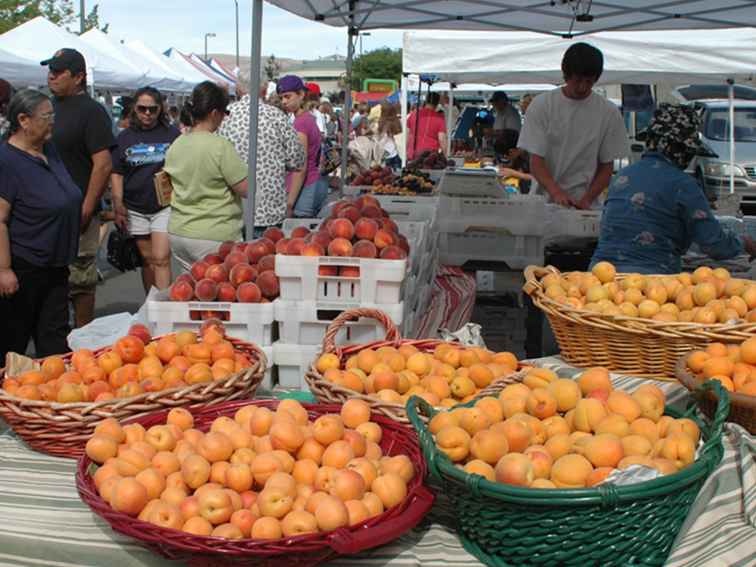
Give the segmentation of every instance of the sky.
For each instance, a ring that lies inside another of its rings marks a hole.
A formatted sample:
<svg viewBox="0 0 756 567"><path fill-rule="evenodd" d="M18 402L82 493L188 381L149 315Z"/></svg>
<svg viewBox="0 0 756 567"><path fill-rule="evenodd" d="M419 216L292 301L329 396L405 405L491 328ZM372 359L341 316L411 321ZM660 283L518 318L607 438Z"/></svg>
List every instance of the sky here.
<svg viewBox="0 0 756 567"><path fill-rule="evenodd" d="M206 33L216 33L216 38L208 38L208 52L235 54L235 17L234 0L86 0L86 11L98 2L101 24L110 23L109 34L118 39L139 39L160 52L172 47L184 52L194 52L200 54L204 53L204 37ZM304 19L264 2L262 54L299 59L314 59L336 53L346 55L347 41L345 28L336 28ZM386 46L393 48L401 48L403 31L395 30L377 30L362 39L362 48L366 51ZM251 0L239 0L240 55L250 56Z"/></svg>

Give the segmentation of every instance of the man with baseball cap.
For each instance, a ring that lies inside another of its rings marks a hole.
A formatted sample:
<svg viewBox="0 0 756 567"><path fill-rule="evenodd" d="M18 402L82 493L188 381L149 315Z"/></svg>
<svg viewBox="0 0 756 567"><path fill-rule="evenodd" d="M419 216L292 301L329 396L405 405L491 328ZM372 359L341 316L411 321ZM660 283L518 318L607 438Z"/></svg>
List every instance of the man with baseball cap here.
<svg viewBox="0 0 756 567"><path fill-rule="evenodd" d="M96 256L99 245L99 220L97 216L102 195L107 187L112 167L110 151L115 145L112 129L112 121L105 108L87 94L86 62L82 54L75 49L63 48L40 64L48 67L48 87L54 96L53 105L55 116L53 131L53 141L69 173L84 195L81 216L80 238L78 256L70 268L70 286L75 315L75 327L84 326L94 318L95 292L97 281Z"/></svg>
<svg viewBox="0 0 756 567"><path fill-rule="evenodd" d="M506 130L514 130L520 132L522 125L520 116L518 112L510 102L508 95L503 91L495 91L491 99L492 104L495 110L494 135L496 136Z"/></svg>

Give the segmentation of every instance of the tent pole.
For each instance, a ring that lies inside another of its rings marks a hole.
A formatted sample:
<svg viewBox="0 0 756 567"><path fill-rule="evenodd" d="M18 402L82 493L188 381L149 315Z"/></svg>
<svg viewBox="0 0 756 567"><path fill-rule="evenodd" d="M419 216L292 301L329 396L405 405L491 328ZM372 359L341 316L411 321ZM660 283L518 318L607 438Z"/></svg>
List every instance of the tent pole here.
<svg viewBox="0 0 756 567"><path fill-rule="evenodd" d="M262 0L252 0L252 22L250 72L250 86L249 133L248 162L248 187L247 208L245 216L246 240L252 240L254 236L256 203L256 183L258 124L259 104L259 95L261 79L260 61L261 49L262 18L263 10Z"/></svg>
<svg viewBox="0 0 756 567"><path fill-rule="evenodd" d="M421 107L422 80L420 75L418 75L418 91L415 112L415 124L414 126L412 146L413 152L413 160L416 156L416 149L418 133L419 121L419 115ZM429 87L429 94L430 92L430 85Z"/></svg>
<svg viewBox="0 0 756 567"><path fill-rule="evenodd" d="M354 52L354 39L358 32L353 28L354 20L353 11L356 3L355 0L350 0L349 4L350 14L349 18L350 24L348 31L348 40L346 66L346 73L345 96L343 116L342 133L341 164L340 169L341 187L342 195L346 185L348 167L349 147L348 149L351 120L352 99L351 94L352 67Z"/></svg>
<svg viewBox="0 0 756 567"><path fill-rule="evenodd" d="M407 94L408 83L407 76L403 74L401 81L401 91L400 95L401 113L401 121L403 132L401 148L401 157L404 164L406 165L407 159L407 114L408 92Z"/></svg>
<svg viewBox="0 0 756 567"><path fill-rule="evenodd" d="M453 83L449 81L448 101L447 99L446 118L447 142L446 153L447 157L451 155L452 135L452 111L454 99L453 90Z"/></svg>
<svg viewBox="0 0 756 567"><path fill-rule="evenodd" d="M728 79L729 118L729 135L730 141L729 145L730 153L730 165L729 186L730 194L734 194L734 178L735 156L735 140L734 136L735 132L734 117L734 79Z"/></svg>

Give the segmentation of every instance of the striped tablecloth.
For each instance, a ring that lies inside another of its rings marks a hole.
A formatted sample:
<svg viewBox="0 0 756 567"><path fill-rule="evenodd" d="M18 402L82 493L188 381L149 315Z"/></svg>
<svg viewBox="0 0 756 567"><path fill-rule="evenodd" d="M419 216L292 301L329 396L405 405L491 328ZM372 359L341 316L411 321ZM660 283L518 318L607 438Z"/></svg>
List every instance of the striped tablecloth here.
<svg viewBox="0 0 756 567"><path fill-rule="evenodd" d="M72 461L47 456L31 451L7 428L0 435L0 566L96 566L139 567L177 564L163 559L114 531L79 500L74 481L75 465ZM728 424L724 457L720 466L705 484L676 542L667 564L673 567L732 566L744 567L756 565L756 440L737 425ZM392 543L356 556L338 559L329 564L341 567L364 565L387 565L404 567L451 566L468 567L481 564L463 549L453 530L453 520L435 508L418 527ZM687 394L680 386L669 382L655 382L666 392L671 403L684 405ZM554 357L534 361L539 365L557 369L566 376L578 372ZM643 381L627 377L613 376L614 386L631 391Z"/></svg>
<svg viewBox="0 0 756 567"><path fill-rule="evenodd" d="M438 272L434 281L433 297L428 310L421 320L416 338L437 338L439 328L446 328L454 331L462 327L470 321L475 303L476 295L476 280L474 274L466 273L460 268L448 266L439 266Z"/></svg>

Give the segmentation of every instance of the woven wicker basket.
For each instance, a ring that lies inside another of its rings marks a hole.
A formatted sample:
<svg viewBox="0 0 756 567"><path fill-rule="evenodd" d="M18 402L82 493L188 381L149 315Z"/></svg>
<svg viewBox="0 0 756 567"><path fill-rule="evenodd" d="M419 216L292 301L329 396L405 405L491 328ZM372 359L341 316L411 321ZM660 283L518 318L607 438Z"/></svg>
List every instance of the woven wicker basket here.
<svg viewBox="0 0 756 567"><path fill-rule="evenodd" d="M56 456L70 458L78 458L84 453L84 446L97 425L106 418L129 419L167 408L202 405L252 397L264 376L267 360L262 350L254 344L235 339L228 338L235 348L250 357L252 366L223 380L140 394L134 397L85 403L61 403L29 400L9 395L0 388L0 414L20 437L34 450ZM111 347L106 347L95 352L97 356ZM72 354L63 357L68 362Z"/></svg>
<svg viewBox="0 0 756 567"><path fill-rule="evenodd" d="M756 397L736 392L729 392L730 404L730 410L727 420L738 424L745 428L750 434L756 434ZM705 394L697 390L703 381L690 372L686 363L686 357L681 357L676 367L676 377L691 393L699 397L699 404L706 415L710 418L714 417L718 404L718 398L714 392L710 391Z"/></svg>
<svg viewBox="0 0 756 567"><path fill-rule="evenodd" d="M412 397L408 403L408 413L418 433L430 474L429 480L440 481L454 508L460 537L466 549L486 564L498 567L543 566L551 565L570 566L599 565L603 567L635 565L663 566L674 541L703 483L723 457L722 427L729 408L729 399L725 390L718 384L708 383L706 388L717 388L721 397L713 423L709 427L695 416L695 405L684 415L698 421L705 442L695 463L675 474L628 486L605 484L586 489L532 489L491 482L476 474L469 474L453 465L446 455L437 449L433 437L420 416L431 417L437 412L420 398ZM665 413L677 417L681 414L668 407Z"/></svg>
<svg viewBox="0 0 756 567"><path fill-rule="evenodd" d="M190 565L215 566L239 565L300 567L315 565L339 555L350 555L392 541L417 525L432 507L435 495L423 485L427 470L414 430L373 414L371 421L380 424L383 433L380 445L385 455L407 455L415 467L416 475L409 483L407 496L402 502L379 515L351 528L341 528L333 532L312 534L275 540L228 540L220 538L195 536L181 531L159 527L115 511L98 495L93 478L93 469L97 468L86 455L79 460L76 481L80 497L115 530L133 538L166 558L183 561ZM215 418L222 416L232 417L238 409L250 404L276 410L279 400L255 400L230 402L193 410L195 428L206 432ZM331 413L338 413L340 406L303 404L312 419ZM147 428L165 422L167 412L163 411L130 421L140 423Z"/></svg>
<svg viewBox="0 0 756 567"><path fill-rule="evenodd" d="M437 346L445 343L445 341L431 339L419 340L402 339L397 328L388 316L380 310L364 308L359 308L345 311L336 318L327 329L322 348L322 353L335 353L343 365L348 357L368 348L376 349L384 346L399 347L403 345L411 345L424 352L432 352ZM382 401L373 395L363 394L328 381L318 371L314 360L304 377L315 398L320 402L342 404L348 400L355 398L363 400L371 406L372 411L404 424L410 424L404 405ZM382 323L386 330L386 340L372 343L339 347L335 345L335 339L341 327L348 322L361 318L372 318ZM488 387L496 391L517 380L516 374L500 378ZM481 392L478 397L484 394Z"/></svg>
<svg viewBox="0 0 756 567"><path fill-rule="evenodd" d="M608 315L574 308L547 298L541 280L548 274L560 274L556 268L528 266L525 271L526 282L523 289L531 298L534 304L546 314L560 347L561 355L564 360L577 367L603 366L612 371L639 377L673 380L677 360L683 355L693 350L704 347L711 342L738 343L756 334L756 323L722 324L709 325L680 322L664 322L631 317ZM621 280L626 276L618 275L616 279Z"/></svg>

